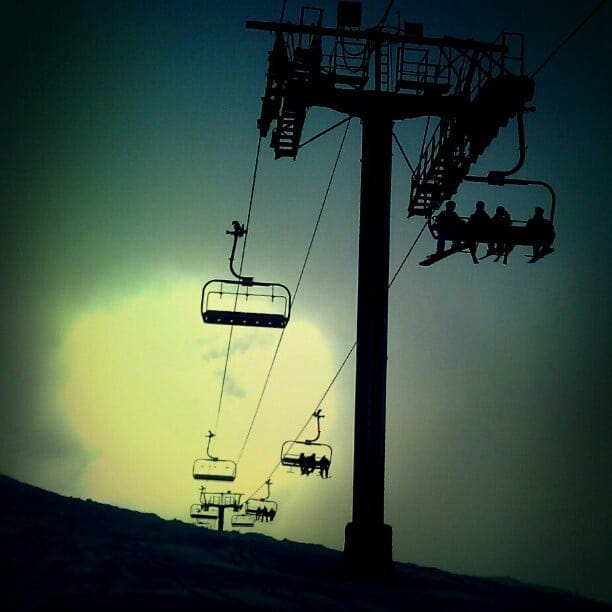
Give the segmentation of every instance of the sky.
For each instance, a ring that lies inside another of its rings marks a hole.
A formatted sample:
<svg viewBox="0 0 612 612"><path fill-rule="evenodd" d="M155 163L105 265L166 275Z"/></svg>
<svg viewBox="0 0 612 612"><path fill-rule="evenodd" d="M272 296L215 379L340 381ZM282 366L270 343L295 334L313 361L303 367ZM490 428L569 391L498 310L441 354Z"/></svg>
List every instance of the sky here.
<svg viewBox="0 0 612 612"><path fill-rule="evenodd" d="M214 431L213 454L238 461L238 478L229 486L247 497L265 495L267 478L280 510L268 535L343 549L345 524L351 520L354 353L340 369L355 340L361 126L357 120L334 130L301 149L296 159L276 159L263 139L256 174L257 123L272 37L244 27L247 20L278 20L282 1L177 2L8 2L4 29L6 78L2 157L3 256L1 472L51 490L189 521L188 508L199 499L200 482L191 478L194 459L205 456L208 431ZM426 231L402 265L423 226L423 218L406 216L411 172L397 147L393 153L390 272L400 271L390 287L386 442L385 521L393 527L393 559L462 573L508 576L612 601L611 391L608 376L611 333L608 235L612 220L608 172L610 7L607 3L537 72L534 111L525 115L527 157L517 177L550 182L557 194L555 253L535 265L526 265L525 250L515 249L507 266L487 260L474 267L467 255L457 255L426 269L417 263L435 247ZM426 35L495 40L501 31L525 33L526 73L533 73L593 7L570 1L395 1L390 17L423 23ZM252 202L243 272L263 281L284 283L294 291L306 262L286 330L235 328L203 324L200 311L201 287L212 278L230 278L231 220L245 222ZM283 441L317 435L312 412L322 408L321 440L334 448L329 480L302 477L277 467ZM478 198L490 209L503 202L516 218L525 218L535 205L550 206L548 193L540 188L465 184L455 194L459 213L468 214ZM472 169L473 175L513 167L518 156L515 122L510 122ZM396 123L395 134L414 165L417 161L426 119ZM304 141L344 118L332 110L313 108L307 113ZM373 0L363 2L363 25L377 23L388 2ZM335 2L323 1L324 24L335 24ZM301 4L288 0L284 18L298 21ZM308 256L308 248L323 203L323 212Z"/></svg>

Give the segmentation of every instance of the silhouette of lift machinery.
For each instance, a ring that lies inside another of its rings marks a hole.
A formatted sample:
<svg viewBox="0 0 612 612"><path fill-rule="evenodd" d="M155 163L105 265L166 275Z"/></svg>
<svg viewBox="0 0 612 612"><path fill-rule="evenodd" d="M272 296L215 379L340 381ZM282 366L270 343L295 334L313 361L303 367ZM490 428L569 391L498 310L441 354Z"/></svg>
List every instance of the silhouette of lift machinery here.
<svg viewBox="0 0 612 612"><path fill-rule="evenodd" d="M193 478L197 480L227 481L230 482L235 480L237 471L237 465L235 461L215 457L210 454L210 447L211 441L215 434L210 431L207 435L208 441L206 450L207 458L198 458L194 460L192 471Z"/></svg>
<svg viewBox="0 0 612 612"><path fill-rule="evenodd" d="M201 301L201 312L204 323L257 327L284 328L290 320L291 296L289 289L284 285L279 283L255 281L253 277L244 276L234 271L234 259L238 239L243 237L248 231L237 221L233 221L233 230L226 230L226 234L233 235L233 244L229 261L230 270L235 279L212 279L203 286Z"/></svg>
<svg viewBox="0 0 612 612"><path fill-rule="evenodd" d="M386 394L388 323L388 300L393 130L396 121L421 117L439 118L439 125L423 153L413 175L407 216L421 216L430 219L444 201L452 198L474 164L512 117L524 112L534 93L535 80L524 73L524 38L522 33L502 32L494 42L425 35L422 23L400 22L392 26L386 23L392 1L378 24L364 29L361 24L361 2L339 1L336 27L323 26L323 9L302 6L299 21L246 21L246 28L272 33L275 39L268 55L265 90L257 126L261 138L266 137L274 122L270 143L276 158L296 158L308 108L321 107L361 120L361 186L359 212L359 234L352 520L345 527L344 557L346 574L365 579L387 579L393 575L392 527L384 523ZM314 442L287 441L281 451L281 464L295 468L301 452L311 451Z"/></svg>
<svg viewBox="0 0 612 612"><path fill-rule="evenodd" d="M278 503L270 498L270 491L271 481L268 479L265 483L267 486L267 492L264 497L258 498L252 497L247 500L244 506L244 510L245 514L255 518L255 519L272 520L275 518L278 510Z"/></svg>
<svg viewBox="0 0 612 612"><path fill-rule="evenodd" d="M223 492L208 492L205 487L201 485L200 492L200 500L199 504L193 504L190 509L190 516L199 522L208 523L213 521L217 521L217 529L223 532L225 510L229 509L233 511L231 522L232 526L247 527L252 527L254 523L254 519L241 512L243 505L241 499L243 494L229 491Z"/></svg>
<svg viewBox="0 0 612 612"><path fill-rule="evenodd" d="M512 250L517 246L527 246L533 248L534 244L540 237L528 232L526 220L512 219L512 225L501 230L490 227L471 235L467 235L467 228L464 224L456 238L455 245L439 253L434 253L420 262L420 266L428 266L458 252L469 253L469 243L483 243L488 245L494 242L502 242L507 245L507 250ZM518 137L519 143L519 159L512 169L505 171L490 171L487 176L465 175L462 180L470 182L486 183L490 186L502 187L508 185L529 186L533 185L544 187L549 193L551 201L547 219L553 228L556 205L556 193L551 185L541 180L531 180L509 177L517 172L524 164L526 151L524 130L523 113L533 108L525 108L517 112ZM433 238L437 240L438 232L435 226L436 216L430 212L427 216L429 231ZM549 247L534 257L530 258L529 263L533 263L553 252L555 248ZM459 152L459 158L467 153L464 149ZM434 132L431 142L435 142L437 136ZM413 195L418 192L413 182ZM424 152L422 159L427 159L427 152ZM554 242L554 229L550 242ZM422 174L418 169L414 176ZM497 254L496 261L500 258L502 254ZM460 217L465 222L468 217Z"/></svg>
<svg viewBox="0 0 612 612"><path fill-rule="evenodd" d="M332 447L327 444L317 442L321 434L320 419L325 417L321 413L321 409L317 409L312 416L316 417L317 427L317 436L309 440L288 440L283 443L281 449L281 464L290 468L300 468L301 474L306 475L317 469L321 469L324 458L328 460L327 468L331 467L332 455Z"/></svg>

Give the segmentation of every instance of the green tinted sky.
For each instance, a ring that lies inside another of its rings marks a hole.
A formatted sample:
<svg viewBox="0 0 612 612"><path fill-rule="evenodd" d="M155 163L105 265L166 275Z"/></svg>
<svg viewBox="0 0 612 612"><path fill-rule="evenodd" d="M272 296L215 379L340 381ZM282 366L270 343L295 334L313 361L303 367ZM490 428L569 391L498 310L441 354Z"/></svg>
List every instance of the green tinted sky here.
<svg viewBox="0 0 612 612"><path fill-rule="evenodd" d="M2 323L3 416L0 431L0 469L10 475L70 495L80 495L187 520L188 507L198 499L198 484L191 477L192 459L202 455L205 432L217 428L216 453L241 458L236 488L251 495L276 466L282 442L295 436L321 398L354 340L359 182L360 125L352 121L289 325L260 405L259 399L280 332L239 329L234 334L220 416L219 397L229 330L202 325L199 311L200 291L207 279L226 276L231 219L246 220L258 136L256 128L271 37L244 28L246 19L277 20L282 2L9 2L4 21L5 104L2 157L3 280ZM434 246L425 234L391 287L389 319L386 515L394 530L394 559L468 573L503 575L563 587L611 600L610 518L610 268L609 107L610 8L606 4L536 76L535 112L526 116L528 158L519 176L551 182L558 196L556 254L530 267L520 249L514 252L507 267L457 256L428 269L416 265ZM262 143L244 272L295 287L342 137L342 127L301 150L296 160L275 160L266 140ZM334 447L333 478L326 484L277 471L271 479L280 510L271 535L343 547L343 526L350 520L354 368L351 357L324 404L323 438ZM527 73L536 69L591 8L576 2L394 2L404 19L424 23L426 34L494 40L502 30L525 33ZM421 229L422 219L405 219L411 173L395 148L393 176L391 270L396 270ZM503 202L520 218L538 204L548 205L545 192L524 188L478 188L461 186L456 198L460 212L467 214L477 198L491 207ZM510 168L517 159L516 133L511 122L472 172ZM426 122L415 120L396 125L396 133L413 164L416 160ZM311 109L303 137L308 138L342 118L329 110ZM376 23L387 2L364 2L364 24ZM321 2L328 23L333 26L335 2ZM287 1L286 17L297 21L300 4Z"/></svg>

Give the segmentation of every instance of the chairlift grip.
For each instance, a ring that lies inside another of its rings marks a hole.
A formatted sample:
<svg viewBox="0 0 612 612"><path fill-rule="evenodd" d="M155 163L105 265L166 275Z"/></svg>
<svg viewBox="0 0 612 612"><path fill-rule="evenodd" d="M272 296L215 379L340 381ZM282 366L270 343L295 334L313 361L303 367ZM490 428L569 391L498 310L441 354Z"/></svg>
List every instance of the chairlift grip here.
<svg viewBox="0 0 612 612"><path fill-rule="evenodd" d="M249 231L236 220L232 222L234 229L232 230L226 230L226 234L231 235L234 237L231 253L229 259L229 265L231 273L240 280L241 284L247 286L251 286L253 283L253 277L243 276L234 270L234 261L236 248L238 239L244 236Z"/></svg>
<svg viewBox="0 0 612 612"><path fill-rule="evenodd" d="M503 171L490 171L489 175L493 174L497 177L505 178L517 172L524 164L526 156L525 132L524 127L523 114L527 109L521 109L517 114L518 142L519 140L519 158L514 167L509 170Z"/></svg>
<svg viewBox="0 0 612 612"><path fill-rule="evenodd" d="M207 455L211 460L216 461L218 460L218 458L211 455L209 451L212 439L215 435L210 429L206 437L208 437L208 442L206 451Z"/></svg>
<svg viewBox="0 0 612 612"><path fill-rule="evenodd" d="M314 438L310 440L305 440L306 444L310 444L314 442L319 439L321 432L320 423L320 419L325 417L323 416L325 415L321 415L321 409L317 409L313 414L317 421L317 436Z"/></svg>

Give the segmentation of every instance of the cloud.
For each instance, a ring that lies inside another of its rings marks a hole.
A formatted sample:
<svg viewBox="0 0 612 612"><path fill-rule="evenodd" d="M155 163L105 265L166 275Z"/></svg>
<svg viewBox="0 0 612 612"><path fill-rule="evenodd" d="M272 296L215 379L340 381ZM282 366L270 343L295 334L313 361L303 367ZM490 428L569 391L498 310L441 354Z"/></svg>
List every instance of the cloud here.
<svg viewBox="0 0 612 612"><path fill-rule="evenodd" d="M77 439L91 456L80 478L79 493L107 502L182 518L192 502L197 501L198 486L191 476L192 461L206 453L206 432L214 429L215 436L211 450L218 457L235 459L246 438L245 459L240 466L240 486L246 495L263 481L276 462L282 440L296 434L333 376L333 366L325 338L313 325L303 321L293 323L282 349L301 359L279 359L272 373L271 364L280 334L273 330L235 329L221 403L219 398L221 374L218 363L227 348L228 327L203 324L192 306L200 281L185 277L173 281L156 279L138 292L119 296L106 306L86 308L66 328L58 358L64 373L56 400ZM258 399L262 398L262 383L270 373L270 389L255 415ZM210 357L204 362L201 358L203 352Z"/></svg>

